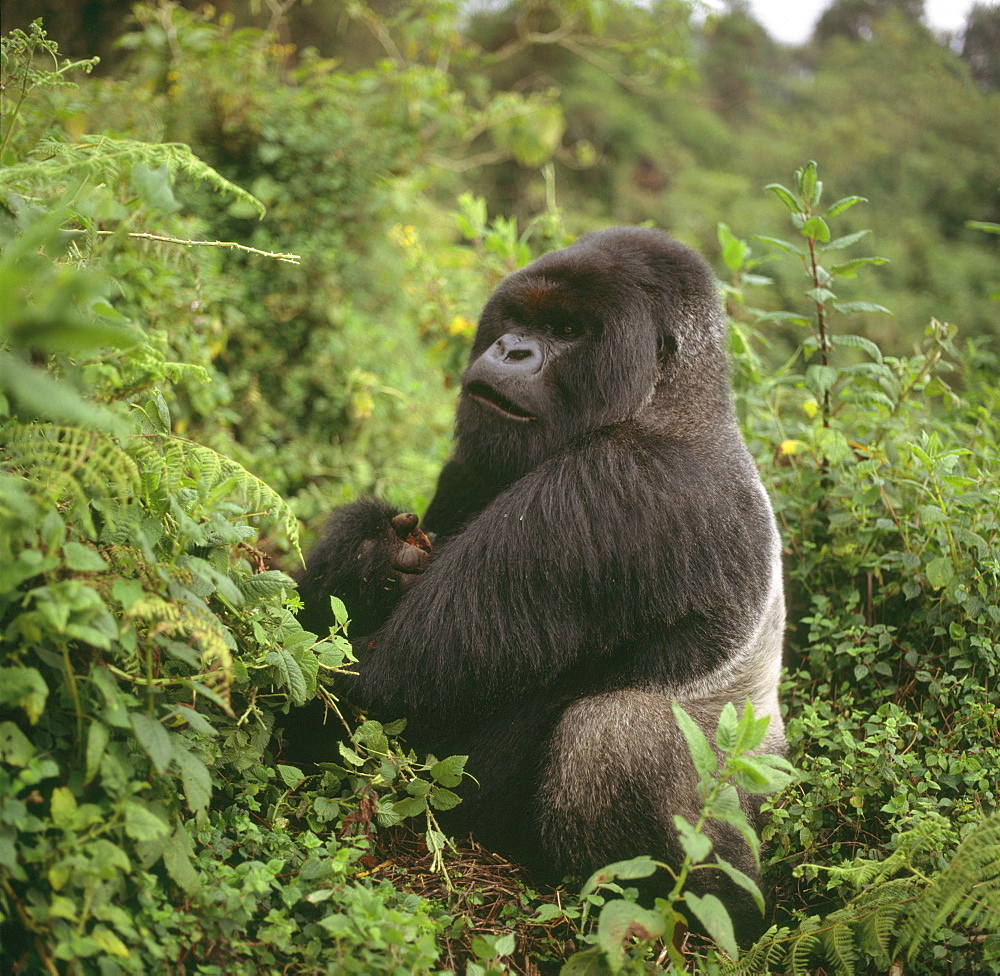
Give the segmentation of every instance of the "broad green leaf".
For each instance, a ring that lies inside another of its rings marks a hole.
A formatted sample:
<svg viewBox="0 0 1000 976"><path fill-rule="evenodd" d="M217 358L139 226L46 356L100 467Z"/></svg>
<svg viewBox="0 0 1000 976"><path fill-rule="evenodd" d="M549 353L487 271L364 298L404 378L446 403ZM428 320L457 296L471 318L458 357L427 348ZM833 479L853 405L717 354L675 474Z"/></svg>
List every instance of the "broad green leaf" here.
<svg viewBox="0 0 1000 976"><path fill-rule="evenodd" d="M335 596L330 596L330 603L338 629L345 630L349 621L348 612L346 606L342 600Z"/></svg>
<svg viewBox="0 0 1000 976"><path fill-rule="evenodd" d="M121 958L130 958L129 950L119 937L104 925L96 925L89 935L95 942L103 953Z"/></svg>
<svg viewBox="0 0 1000 976"><path fill-rule="evenodd" d="M207 810L212 794L211 776L204 762L177 740L174 750L174 758L180 771L184 794L189 808L193 814L203 813Z"/></svg>
<svg viewBox="0 0 1000 976"><path fill-rule="evenodd" d="M618 972L624 960L625 942L634 937L647 942L661 937L665 931L665 923L661 914L644 908L635 903L617 899L610 901L602 908L597 927L597 942L606 955L607 961L612 972Z"/></svg>
<svg viewBox="0 0 1000 976"><path fill-rule="evenodd" d="M461 798L456 794L449 790L440 787L432 790L429 794L429 800L432 807L438 810L451 810L461 802Z"/></svg>
<svg viewBox="0 0 1000 976"><path fill-rule="evenodd" d="M100 764L110 740L110 728L102 722L95 720L90 723L88 728L85 761L85 783L89 784L99 772Z"/></svg>
<svg viewBox="0 0 1000 976"><path fill-rule="evenodd" d="M738 958L739 952L735 937L732 921L724 905L715 895L707 894L702 897L688 891L683 896L685 902L705 930L718 945L734 960Z"/></svg>
<svg viewBox="0 0 1000 976"><path fill-rule="evenodd" d="M834 335L830 337L832 345L856 348L862 349L869 354L871 358L877 362L882 362L883 357L880 349L875 343L864 337L856 335Z"/></svg>
<svg viewBox="0 0 1000 976"><path fill-rule="evenodd" d="M807 367L804 377L805 384L808 389L820 396L832 388L839 377L839 372L835 367L814 364Z"/></svg>
<svg viewBox="0 0 1000 976"><path fill-rule="evenodd" d="M872 232L867 229L860 231L831 240L822 249L825 254L831 251L846 249L861 240Z"/></svg>
<svg viewBox="0 0 1000 976"><path fill-rule="evenodd" d="M703 863L708 857L712 849L712 840L704 833L699 831L683 817L679 815L674 815L673 820L678 833L680 843L686 855L696 864Z"/></svg>
<svg viewBox="0 0 1000 976"><path fill-rule="evenodd" d="M393 805L394 810L397 815L402 818L407 818L417 816L427 811L427 800L421 797L407 797L400 800L395 801Z"/></svg>
<svg viewBox="0 0 1000 976"><path fill-rule="evenodd" d="M892 311L881 305L875 303L860 301L853 302L835 302L834 307L837 311L844 314L865 313L874 313L892 315Z"/></svg>
<svg viewBox="0 0 1000 976"><path fill-rule="evenodd" d="M735 883L749 893L763 914L765 905L763 896L757 883L750 877L722 858L716 858L715 865L720 869Z"/></svg>
<svg viewBox="0 0 1000 976"><path fill-rule="evenodd" d="M152 841L169 832L169 827L162 819L138 801L130 800L125 802L125 830L127 835L136 841Z"/></svg>
<svg viewBox="0 0 1000 976"><path fill-rule="evenodd" d="M33 726L44 712L48 694L48 688L41 674L35 667L0 667L0 705L22 709Z"/></svg>
<svg viewBox="0 0 1000 976"><path fill-rule="evenodd" d="M169 734L159 722L144 713L138 712L132 712L129 717L134 734L139 744L149 757L156 772L162 773L166 772L173 757L173 752Z"/></svg>
<svg viewBox="0 0 1000 976"><path fill-rule="evenodd" d="M716 770L718 766L718 759L716 754L702 730L677 702L672 702L672 709L675 720L685 739L696 770L700 778L704 780L711 776Z"/></svg>
<svg viewBox="0 0 1000 976"><path fill-rule="evenodd" d="M75 817L77 809L77 801L71 790L67 787L59 786L53 790L50 801L50 813L53 823L59 828L65 830L72 829L75 823Z"/></svg>
<svg viewBox="0 0 1000 976"><path fill-rule="evenodd" d="M801 257L805 256L805 251L796 245L781 239L766 236L754 235L754 239L775 246L784 251L795 255Z"/></svg>
<svg viewBox="0 0 1000 976"><path fill-rule="evenodd" d="M737 739L737 730L738 720L735 708L732 702L727 702L720 714L716 731L716 744L720 751L727 753L732 752Z"/></svg>
<svg viewBox="0 0 1000 976"><path fill-rule="evenodd" d="M656 862L647 855L642 855L630 860L615 862L600 869L592 874L581 890L581 894L590 894L600 886L616 879L629 880L647 877L653 874L657 868Z"/></svg>
<svg viewBox="0 0 1000 976"><path fill-rule="evenodd" d="M803 236L817 240L823 243L830 241L830 231L828 226L824 220L820 217L810 217L804 224L800 231Z"/></svg>
<svg viewBox="0 0 1000 976"><path fill-rule="evenodd" d="M888 259L877 257L866 257L857 259L841 264L835 265L830 267L831 274L846 278L855 278L857 270L864 266L870 265L877 266L883 265L889 263Z"/></svg>
<svg viewBox="0 0 1000 976"><path fill-rule="evenodd" d="M453 756L435 763L429 770L431 776L435 781L443 786L450 787L458 786L462 779L467 756Z"/></svg>
<svg viewBox="0 0 1000 976"><path fill-rule="evenodd" d="M290 788L295 788L307 777L296 767L279 763L275 767L285 785Z"/></svg>
<svg viewBox="0 0 1000 976"><path fill-rule="evenodd" d="M192 863L193 848L190 836L182 826L178 826L172 835L163 853L163 863L172 880L188 895L194 895L201 886L200 878Z"/></svg>
<svg viewBox="0 0 1000 976"><path fill-rule="evenodd" d="M560 976L607 976L609 969L603 952L597 946L573 954L560 970Z"/></svg>
<svg viewBox="0 0 1000 976"><path fill-rule="evenodd" d="M929 561L924 569L929 583L936 589L942 588L952 581L955 575L954 567L950 558L946 556L940 556Z"/></svg>
<svg viewBox="0 0 1000 976"><path fill-rule="evenodd" d="M67 568L77 572L100 572L108 569L108 564L101 555L89 547L74 541L67 541L63 549L64 561Z"/></svg>
<svg viewBox="0 0 1000 976"><path fill-rule="evenodd" d="M793 193L782 185L777 183L772 183L765 186L764 190L773 192L784 204L790 212L795 213L802 212L803 208L802 204L797 200Z"/></svg>

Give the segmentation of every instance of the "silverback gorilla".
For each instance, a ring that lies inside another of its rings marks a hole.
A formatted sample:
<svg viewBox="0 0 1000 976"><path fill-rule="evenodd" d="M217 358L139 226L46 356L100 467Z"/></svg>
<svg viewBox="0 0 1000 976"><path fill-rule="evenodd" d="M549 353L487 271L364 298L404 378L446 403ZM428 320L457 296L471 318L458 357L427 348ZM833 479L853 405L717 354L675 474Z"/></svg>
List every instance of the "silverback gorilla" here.
<svg viewBox="0 0 1000 976"><path fill-rule="evenodd" d="M301 581L305 627L325 634L331 593L346 601L359 672L337 692L384 722L406 717L408 744L438 755L467 754L472 781L446 823L454 834L471 830L482 843L554 881L643 853L675 865L681 858L672 816L695 820L700 807L694 771L670 708L676 699L712 738L720 709L729 701L772 717L766 751L781 751L784 739L777 697L784 613L778 539L770 504L733 418L721 312L711 270L694 252L659 231L619 228L592 234L506 277L485 306L463 379L453 455L445 465L423 524L435 541L429 555L415 517L368 498L335 511ZM702 871L693 887L718 892L745 933L761 918L747 895L716 871ZM753 877L756 872L746 843L728 826L710 820L708 829L719 854ZM293 757L323 760L336 754L323 740L292 715L289 731ZM295 753L295 741L310 740L311 754Z"/></svg>

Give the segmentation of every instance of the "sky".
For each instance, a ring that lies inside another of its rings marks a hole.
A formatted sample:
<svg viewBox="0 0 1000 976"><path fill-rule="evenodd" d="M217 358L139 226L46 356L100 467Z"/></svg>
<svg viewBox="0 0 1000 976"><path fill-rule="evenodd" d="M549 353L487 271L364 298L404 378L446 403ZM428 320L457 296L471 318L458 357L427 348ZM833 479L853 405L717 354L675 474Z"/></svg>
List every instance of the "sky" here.
<svg viewBox="0 0 1000 976"><path fill-rule="evenodd" d="M765 26L771 36L787 44L801 44L807 40L818 17L829 4L831 0L749 0L754 17ZM967 12L977 0L925 0L926 22L933 31L960 30L964 27ZM705 0L709 5L720 9L724 7L722 0Z"/></svg>

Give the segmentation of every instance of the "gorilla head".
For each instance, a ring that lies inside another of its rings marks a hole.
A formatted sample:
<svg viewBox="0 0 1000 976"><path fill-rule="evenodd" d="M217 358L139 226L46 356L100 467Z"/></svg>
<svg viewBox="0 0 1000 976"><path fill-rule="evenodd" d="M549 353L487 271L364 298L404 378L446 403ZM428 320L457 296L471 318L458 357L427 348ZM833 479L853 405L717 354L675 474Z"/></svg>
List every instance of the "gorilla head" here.
<svg viewBox="0 0 1000 976"><path fill-rule="evenodd" d="M722 346L724 331L711 271L695 253L658 231L622 228L591 234L569 248L548 254L504 280L484 308L464 378L457 419L455 459L501 485L533 468L542 460L590 431L644 415L658 423L691 425L728 412L728 374ZM700 407L696 417L687 409L693 395Z"/></svg>

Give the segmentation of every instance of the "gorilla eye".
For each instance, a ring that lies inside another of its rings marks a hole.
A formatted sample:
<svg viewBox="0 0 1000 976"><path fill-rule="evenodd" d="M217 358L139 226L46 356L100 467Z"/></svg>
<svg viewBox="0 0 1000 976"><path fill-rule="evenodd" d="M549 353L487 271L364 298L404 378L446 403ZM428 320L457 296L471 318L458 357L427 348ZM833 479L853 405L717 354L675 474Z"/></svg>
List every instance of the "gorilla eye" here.
<svg viewBox="0 0 1000 976"><path fill-rule="evenodd" d="M583 331L582 327L575 324L566 323L558 326L556 332L560 335L566 337L575 337L581 335Z"/></svg>

